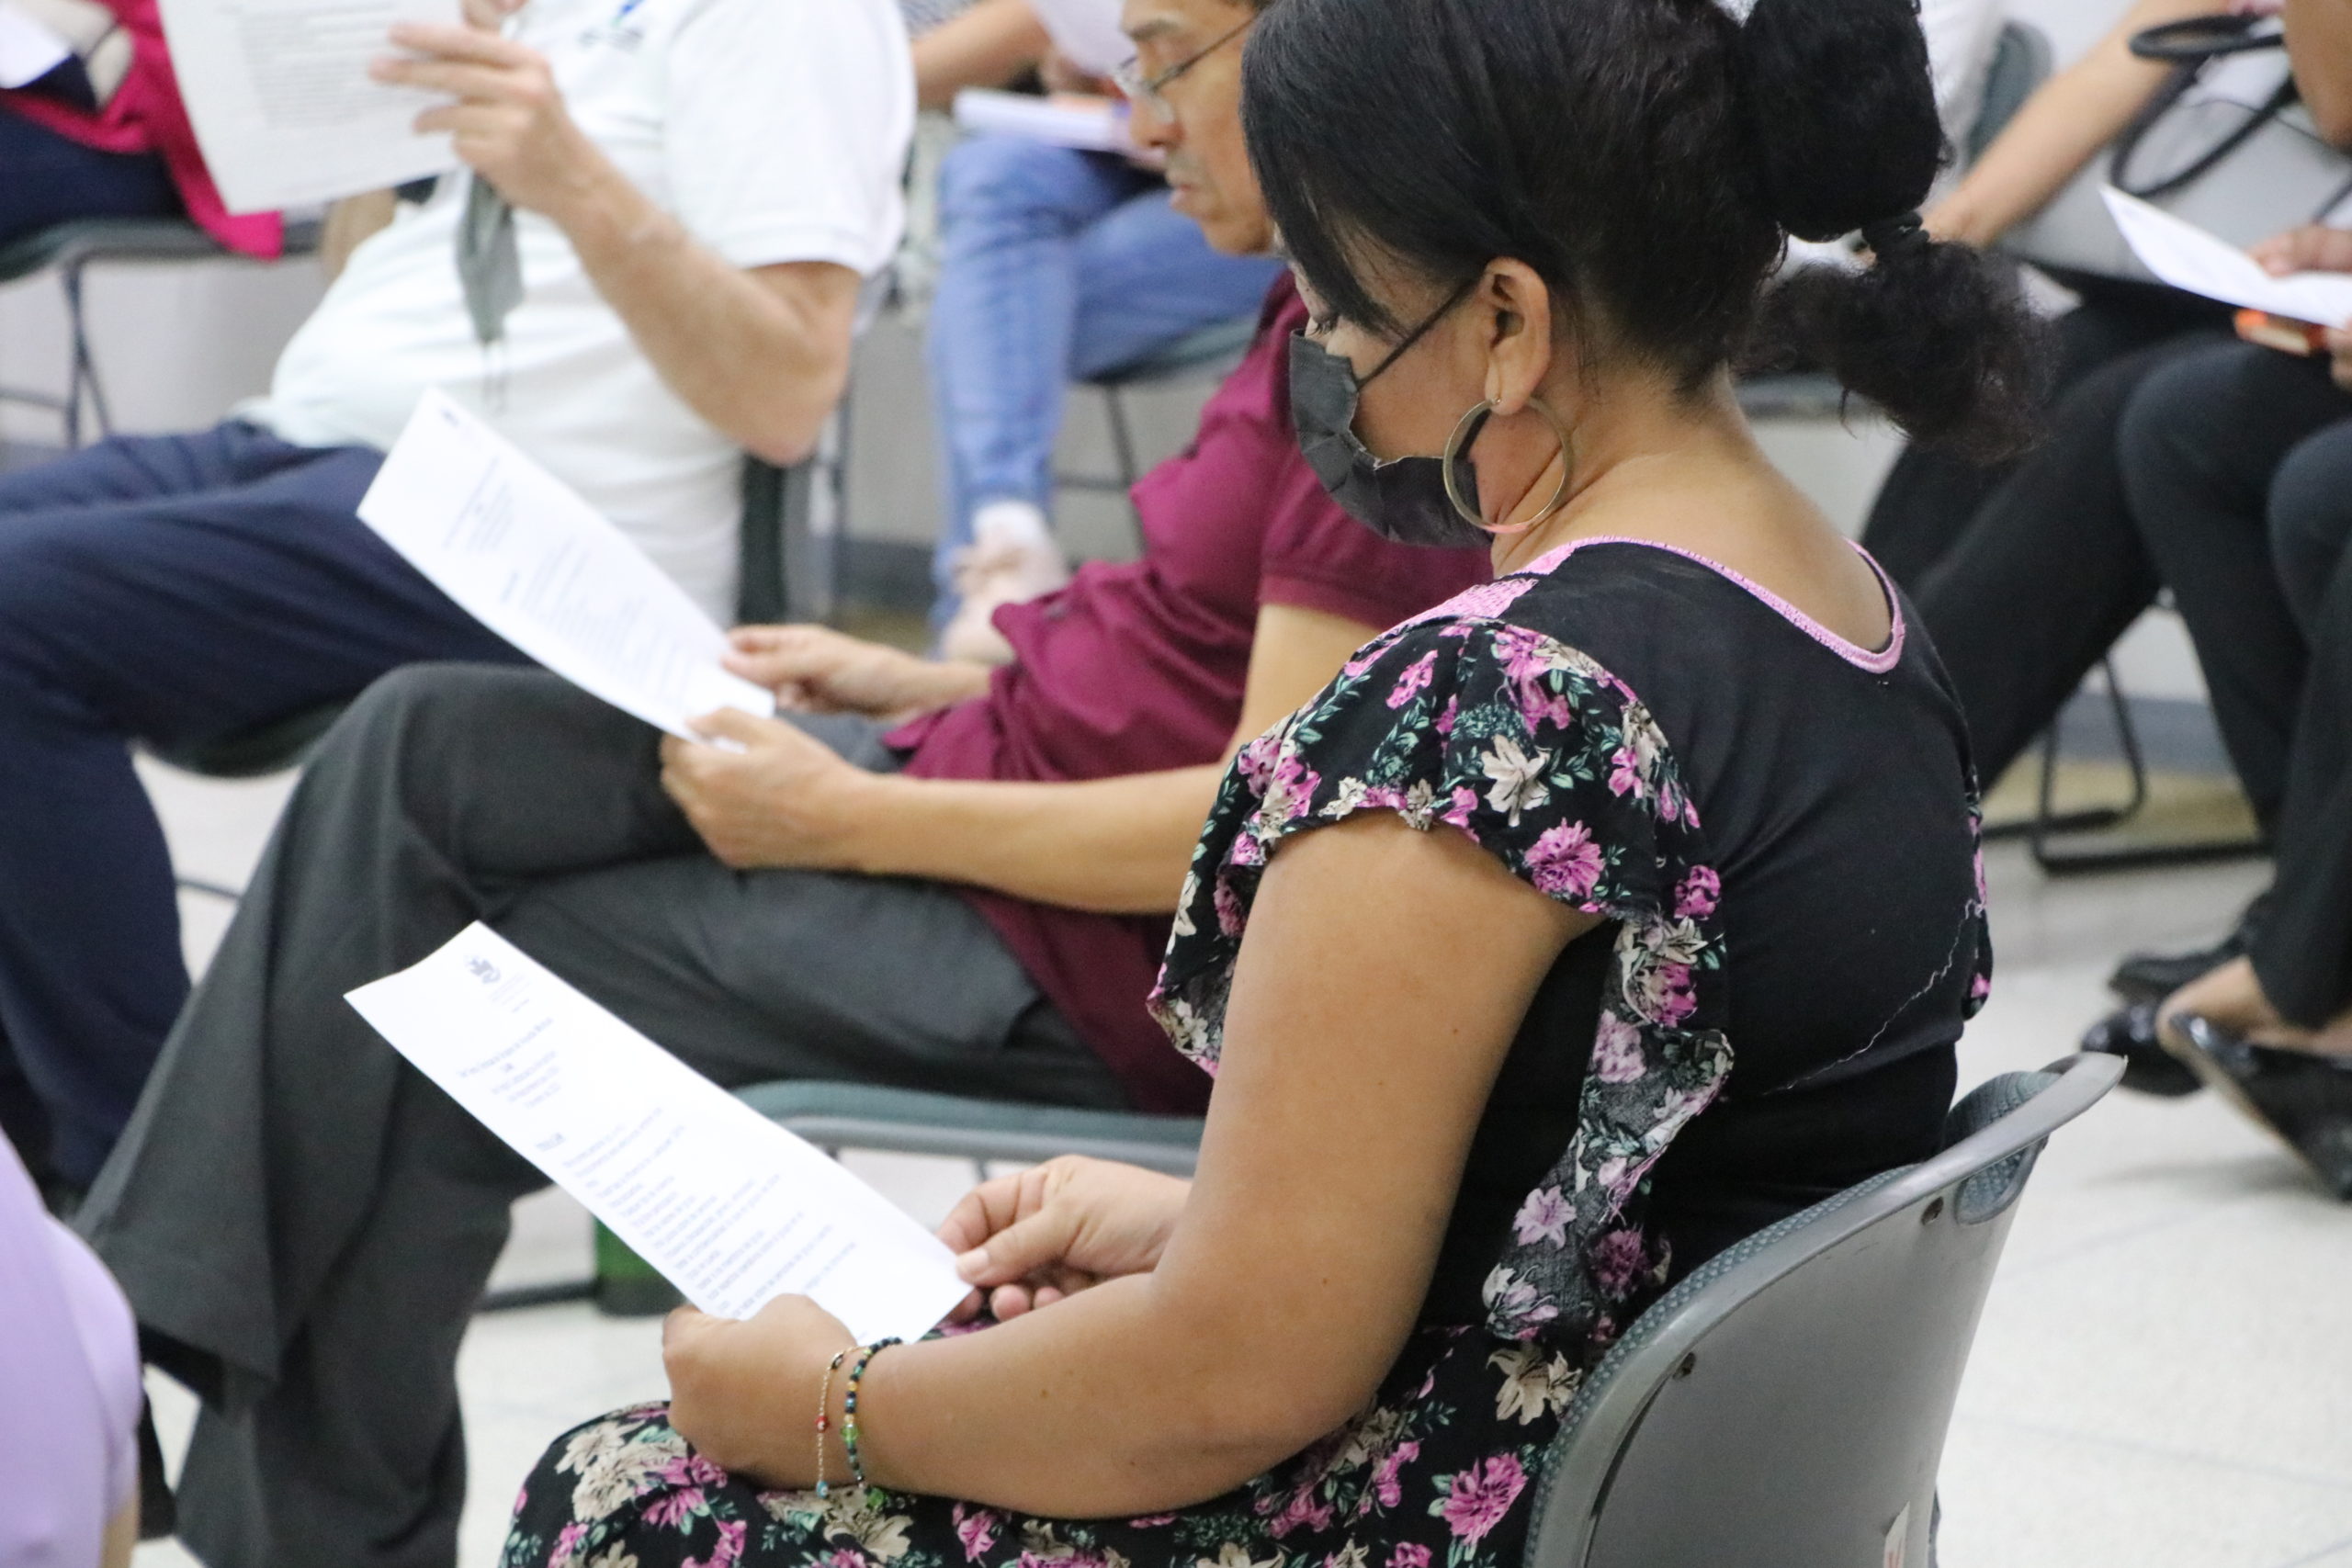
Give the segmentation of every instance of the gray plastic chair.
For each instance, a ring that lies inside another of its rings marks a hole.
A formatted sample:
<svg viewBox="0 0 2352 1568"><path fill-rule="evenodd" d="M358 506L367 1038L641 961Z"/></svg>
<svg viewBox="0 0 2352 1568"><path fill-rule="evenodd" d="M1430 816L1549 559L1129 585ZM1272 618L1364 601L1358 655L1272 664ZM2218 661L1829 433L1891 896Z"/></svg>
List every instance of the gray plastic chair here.
<svg viewBox="0 0 2352 1568"><path fill-rule="evenodd" d="M1523 1568L1931 1568L1938 1465L1971 1343L2018 1201L2045 1140L2107 1094L2122 1072L2120 1059L2078 1054L2041 1073L2002 1075L1972 1092L1950 1115L1945 1151L1928 1162L1875 1178L1750 1237L1702 1266L1645 1314L1595 1371L1573 1403L1546 1464Z"/></svg>

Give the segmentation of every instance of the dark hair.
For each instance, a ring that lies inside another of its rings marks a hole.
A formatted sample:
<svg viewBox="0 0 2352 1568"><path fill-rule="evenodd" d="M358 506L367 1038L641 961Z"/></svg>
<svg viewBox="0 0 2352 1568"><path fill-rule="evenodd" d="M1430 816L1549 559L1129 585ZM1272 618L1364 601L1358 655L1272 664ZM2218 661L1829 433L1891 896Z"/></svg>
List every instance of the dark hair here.
<svg viewBox="0 0 2352 1568"><path fill-rule="evenodd" d="M1540 274L1580 331L1604 321L1616 335L1605 347L1662 367L1692 390L1732 357L1825 366L1916 437L1989 454L2023 445L2039 362L2033 324L2011 281L1966 247L1933 243L1896 220L1914 214L1947 154L1914 0L1760 0L1744 25L1710 0L1282 0L1267 7L1244 52L1243 117L1250 154L1271 213L1303 276L1340 315L1388 335L1405 327L1366 288L1363 271L1394 267L1443 288L1474 276L1495 257L1514 257ZM1867 272L1808 267L1766 292L1789 235L1825 240L1866 228L1884 250Z"/></svg>

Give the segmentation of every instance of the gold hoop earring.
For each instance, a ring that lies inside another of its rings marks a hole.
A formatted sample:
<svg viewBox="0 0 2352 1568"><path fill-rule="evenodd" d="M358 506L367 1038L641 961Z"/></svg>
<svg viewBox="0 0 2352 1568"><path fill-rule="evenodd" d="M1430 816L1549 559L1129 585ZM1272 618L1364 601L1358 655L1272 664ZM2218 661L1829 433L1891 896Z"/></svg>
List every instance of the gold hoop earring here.
<svg viewBox="0 0 2352 1568"><path fill-rule="evenodd" d="M1441 474L1447 497L1460 516L1472 525L1496 536L1513 536L1527 532L1553 515L1566 501L1573 465L1570 434L1560 419L1541 399L1530 396L1528 405L1544 420L1560 446L1564 470L1552 496L1535 515L1517 524L1487 524L1479 511L1466 501L1456 475L1456 466L1465 447L1475 438L1497 405L1490 400L1482 400L1466 412L1452 433L1441 459Z"/></svg>

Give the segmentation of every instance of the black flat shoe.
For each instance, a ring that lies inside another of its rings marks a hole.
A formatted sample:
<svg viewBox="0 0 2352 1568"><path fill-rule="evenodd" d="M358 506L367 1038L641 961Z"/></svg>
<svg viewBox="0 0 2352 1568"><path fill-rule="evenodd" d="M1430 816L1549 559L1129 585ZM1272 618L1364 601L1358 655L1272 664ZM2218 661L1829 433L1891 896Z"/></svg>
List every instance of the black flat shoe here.
<svg viewBox="0 0 2352 1568"><path fill-rule="evenodd" d="M2339 1200L2352 1200L2352 1059L2265 1046L2241 1040L2200 1016L2182 1015L2177 1024L2191 1048L2187 1058L2200 1077L2281 1139Z"/></svg>
<svg viewBox="0 0 2352 1568"><path fill-rule="evenodd" d="M2270 896L2267 891L2251 901L2230 933L2211 946L2177 954L2143 953L2128 954L2112 973L2107 984L2126 1003L2160 1002L2174 992L2227 963L2245 955L2267 910Z"/></svg>
<svg viewBox="0 0 2352 1568"><path fill-rule="evenodd" d="M2156 1003L2141 1000L2100 1019L2083 1035L2080 1049L2120 1056L2125 1065L2121 1086L2137 1092L2166 1098L2187 1097L2203 1086L2194 1071L2165 1049L2155 1033Z"/></svg>

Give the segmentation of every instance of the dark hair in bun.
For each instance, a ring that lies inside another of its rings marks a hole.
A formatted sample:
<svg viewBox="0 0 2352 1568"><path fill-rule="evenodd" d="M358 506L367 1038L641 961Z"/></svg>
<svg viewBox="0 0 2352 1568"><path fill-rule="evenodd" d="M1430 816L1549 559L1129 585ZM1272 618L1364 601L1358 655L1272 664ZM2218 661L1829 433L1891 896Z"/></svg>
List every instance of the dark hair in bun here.
<svg viewBox="0 0 2352 1568"><path fill-rule="evenodd" d="M1272 215L1308 283L1341 315L1380 332L1402 327L1364 286L1364 269L1398 268L1445 288L1509 255L1536 270L1575 321L1577 302L1589 299L1618 335L1609 347L1660 366L1694 389L1729 359L1823 365L1917 438L1990 454L2024 444L2039 357L2032 321L2009 279L1970 249L1928 241L1916 214L1947 153L1914 0L1760 0L1744 24L1707 0L1292 0L1268 6L1244 52L1243 114L1251 156ZM1789 235L1826 240L1862 229L1882 254L1868 271L1807 267L1767 289Z"/></svg>

